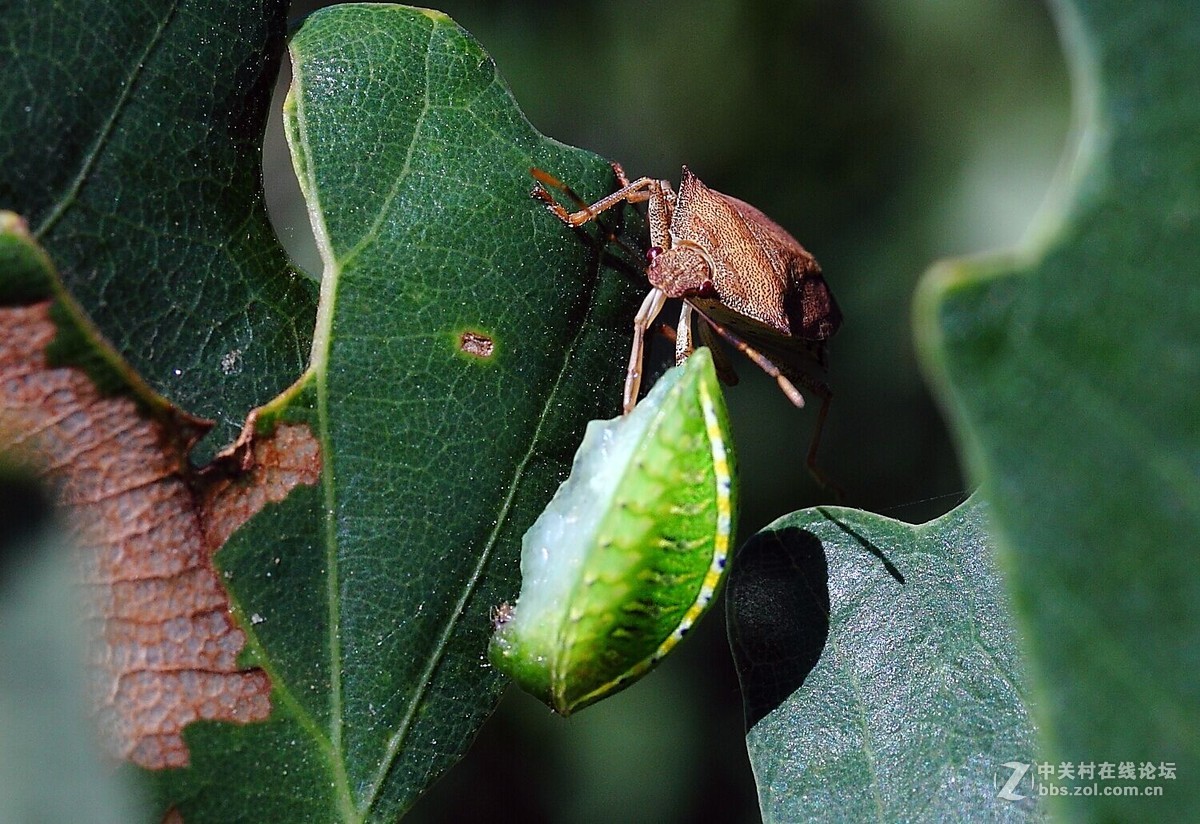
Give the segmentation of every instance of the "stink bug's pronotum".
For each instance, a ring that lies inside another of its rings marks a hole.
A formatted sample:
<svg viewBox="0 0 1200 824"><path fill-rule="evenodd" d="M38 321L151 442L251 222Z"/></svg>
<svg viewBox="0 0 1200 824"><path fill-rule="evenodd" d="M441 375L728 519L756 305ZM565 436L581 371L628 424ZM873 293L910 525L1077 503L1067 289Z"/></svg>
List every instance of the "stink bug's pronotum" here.
<svg viewBox="0 0 1200 824"><path fill-rule="evenodd" d="M709 349L701 347L682 365L669 370L631 413L612 420L590 422L568 478L523 539L521 560L522 588L515 606L503 605L492 614L496 627L488 655L495 666L560 714L567 715L625 687L651 670L681 639L710 606L727 569L736 507L735 473L726 410Z"/></svg>
<svg viewBox="0 0 1200 824"><path fill-rule="evenodd" d="M691 350L691 319L694 312L707 322L700 329L706 343L711 341L710 327L775 379L796 407L805 404L792 379L799 380L823 399L808 457L809 467L821 481L828 483L816 465L816 453L831 394L825 383L805 370L813 366L824 370L826 341L838 330L842 316L815 260L790 234L752 205L709 188L684 166L678 195L668 181L646 177L630 183L618 163L612 165L622 188L596 202L569 213L541 185L532 192L556 216L570 227L580 227L619 203L647 202L650 234L646 274L652 287L635 318L633 340L623 399L626 413L635 405L641 380L644 336L668 298L682 298L682 310L676 330L676 362L681 364ZM538 182L570 193L570 188L543 170L531 170Z"/></svg>

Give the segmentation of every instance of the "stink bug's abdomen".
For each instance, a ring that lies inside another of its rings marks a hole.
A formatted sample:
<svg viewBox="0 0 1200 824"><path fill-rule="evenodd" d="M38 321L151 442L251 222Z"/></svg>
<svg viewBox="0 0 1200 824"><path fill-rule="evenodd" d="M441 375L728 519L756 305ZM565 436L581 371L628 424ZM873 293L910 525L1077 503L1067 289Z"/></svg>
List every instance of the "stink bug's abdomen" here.
<svg viewBox="0 0 1200 824"><path fill-rule="evenodd" d="M517 603L497 628L489 652L492 663L563 716L588 705L636 681L668 653L710 606L728 565L736 503L732 455L727 416L709 351L700 348L684 364L669 371L632 413L614 420L590 422L570 475L545 511L524 536L521 561L522 589Z"/></svg>

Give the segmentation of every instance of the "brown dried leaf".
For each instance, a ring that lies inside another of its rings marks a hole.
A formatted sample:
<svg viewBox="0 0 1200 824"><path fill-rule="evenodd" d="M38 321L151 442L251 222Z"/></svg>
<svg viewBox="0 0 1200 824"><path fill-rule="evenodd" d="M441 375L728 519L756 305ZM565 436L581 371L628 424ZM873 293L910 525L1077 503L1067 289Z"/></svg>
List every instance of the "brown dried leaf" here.
<svg viewBox="0 0 1200 824"><path fill-rule="evenodd" d="M237 659L246 638L234 622L227 596L212 566L211 557L230 534L267 503L280 500L297 484L315 484L321 467L317 445L310 432L302 426L280 426L270 435L253 434L253 416L239 447L240 473L215 473L216 480L203 480L187 463L186 451L200 430L182 414L150 416L127 396L102 396L82 369L51 367L45 353L56 334L49 301L28 306L0 308L0 447L45 470L79 538L84 581L90 594L89 621L94 631L90 679L105 743L114 754L147 768L181 767L190 761L181 731L189 722L200 719L243 723L265 719L270 711L270 682L263 670L238 668Z"/></svg>

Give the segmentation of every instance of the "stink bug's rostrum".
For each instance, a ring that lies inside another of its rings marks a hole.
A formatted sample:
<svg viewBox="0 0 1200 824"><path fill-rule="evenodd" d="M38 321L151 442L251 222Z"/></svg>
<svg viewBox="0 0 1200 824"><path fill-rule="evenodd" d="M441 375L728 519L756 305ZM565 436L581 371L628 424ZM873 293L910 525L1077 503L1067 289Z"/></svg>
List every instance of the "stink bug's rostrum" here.
<svg viewBox="0 0 1200 824"><path fill-rule="evenodd" d="M609 421L590 422L570 475L522 540L520 595L515 606L504 604L492 612L496 630L489 649L490 661L520 686L565 716L620 690L642 677L676 646L711 605L728 568L737 502L736 475L725 407L709 348L700 348L682 365L669 370L633 412Z"/></svg>
<svg viewBox="0 0 1200 824"><path fill-rule="evenodd" d="M634 320L633 339L623 398L626 414L635 406L641 381L645 335L669 297L683 300L676 332L676 364L682 363L692 349L692 314L698 314L706 323L699 328L704 343L712 343L710 329L723 337L775 379L786 396L799 408L805 401L793 382L797 380L823 399L807 460L810 470L825 486L837 489L817 467L816 454L832 394L822 378L826 363L826 343L841 324L841 314L815 259L789 233L752 205L709 188L684 166L678 194L666 180L644 177L630 183L619 164L612 164L621 188L596 202L569 213L543 186L552 186L573 195L569 187L541 169L530 170L541 185L532 193L569 227L579 228L617 204L647 202L650 234L646 275L652 286ZM731 372L717 363L724 377Z"/></svg>

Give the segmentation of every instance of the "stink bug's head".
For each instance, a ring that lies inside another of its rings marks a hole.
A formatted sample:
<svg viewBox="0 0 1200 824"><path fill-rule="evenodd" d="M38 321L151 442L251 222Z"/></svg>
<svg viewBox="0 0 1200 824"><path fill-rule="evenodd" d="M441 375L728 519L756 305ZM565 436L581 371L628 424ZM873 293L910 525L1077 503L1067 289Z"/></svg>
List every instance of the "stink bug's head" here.
<svg viewBox="0 0 1200 824"><path fill-rule="evenodd" d="M651 284L662 291L667 296L673 298L704 296L715 294L711 261L703 250L693 244L682 243L666 250L653 246L647 254L648 265L646 274Z"/></svg>

